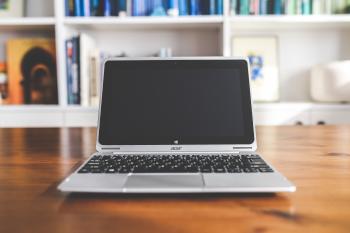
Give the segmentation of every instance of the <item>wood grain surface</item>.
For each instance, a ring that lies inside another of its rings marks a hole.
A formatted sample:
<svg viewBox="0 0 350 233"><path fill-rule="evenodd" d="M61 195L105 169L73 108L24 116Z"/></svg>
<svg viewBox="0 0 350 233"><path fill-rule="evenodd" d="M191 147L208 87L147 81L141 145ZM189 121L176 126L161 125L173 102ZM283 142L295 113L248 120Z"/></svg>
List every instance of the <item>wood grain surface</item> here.
<svg viewBox="0 0 350 233"><path fill-rule="evenodd" d="M258 127L258 148L263 157L289 178L297 187L296 193L269 195L248 194L202 195L116 195L68 194L60 193L56 188L59 182L75 168L95 150L95 129L86 128L22 129L0 129L0 233L15 232L51 233L60 232L99 232L103 233L116 232L148 232L177 233L235 232L260 233L277 232L350 233L350 126L315 126L307 127L293 126L291 127Z"/></svg>

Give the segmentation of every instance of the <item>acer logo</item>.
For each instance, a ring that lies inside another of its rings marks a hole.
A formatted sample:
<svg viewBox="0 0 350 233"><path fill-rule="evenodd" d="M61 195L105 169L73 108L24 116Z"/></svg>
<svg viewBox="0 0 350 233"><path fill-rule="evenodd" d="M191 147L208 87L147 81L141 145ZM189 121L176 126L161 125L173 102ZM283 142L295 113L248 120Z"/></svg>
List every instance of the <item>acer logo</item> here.
<svg viewBox="0 0 350 233"><path fill-rule="evenodd" d="M183 148L179 146L174 146L176 147L171 147L171 150L181 150Z"/></svg>

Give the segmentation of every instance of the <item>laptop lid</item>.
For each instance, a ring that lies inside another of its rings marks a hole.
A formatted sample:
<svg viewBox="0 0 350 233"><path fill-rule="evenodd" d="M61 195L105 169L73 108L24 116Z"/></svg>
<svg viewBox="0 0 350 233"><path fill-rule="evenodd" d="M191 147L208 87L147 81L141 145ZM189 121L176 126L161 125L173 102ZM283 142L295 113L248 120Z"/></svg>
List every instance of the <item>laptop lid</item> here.
<svg viewBox="0 0 350 233"><path fill-rule="evenodd" d="M156 58L126 59L122 58L109 60L105 62L99 113L99 120L97 134L97 151L104 151L141 152L206 151L211 152L241 150L255 150L256 146L250 94L248 61L244 59L222 58L174 58L166 59Z"/></svg>

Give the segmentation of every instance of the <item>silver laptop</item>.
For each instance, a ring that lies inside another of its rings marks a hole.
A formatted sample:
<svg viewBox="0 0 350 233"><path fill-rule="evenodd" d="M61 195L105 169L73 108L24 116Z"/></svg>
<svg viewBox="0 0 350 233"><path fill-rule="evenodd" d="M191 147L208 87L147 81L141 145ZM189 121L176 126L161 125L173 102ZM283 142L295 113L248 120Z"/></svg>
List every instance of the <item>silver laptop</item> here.
<svg viewBox="0 0 350 233"><path fill-rule="evenodd" d="M293 192L297 188L256 153L256 139L253 121L249 81L249 66L247 60L230 58L212 58L180 58L162 59L158 58L114 59L106 61L104 65L103 84L99 112L96 147L97 151L74 172L59 185L59 190L67 192L146 193L257 192Z"/></svg>

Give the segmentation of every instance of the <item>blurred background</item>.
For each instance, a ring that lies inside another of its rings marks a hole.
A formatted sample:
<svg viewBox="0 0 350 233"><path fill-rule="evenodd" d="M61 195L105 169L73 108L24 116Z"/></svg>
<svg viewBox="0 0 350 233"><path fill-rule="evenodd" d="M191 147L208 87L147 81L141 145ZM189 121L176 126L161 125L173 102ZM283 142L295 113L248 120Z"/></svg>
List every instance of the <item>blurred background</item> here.
<svg viewBox="0 0 350 233"><path fill-rule="evenodd" d="M96 126L102 65L104 60L111 57L229 56L246 56L251 64L251 81L255 121L257 125L303 125L350 124L350 0L0 0L0 127L50 127L65 126L69 127Z"/></svg>

